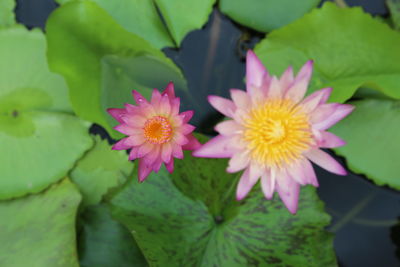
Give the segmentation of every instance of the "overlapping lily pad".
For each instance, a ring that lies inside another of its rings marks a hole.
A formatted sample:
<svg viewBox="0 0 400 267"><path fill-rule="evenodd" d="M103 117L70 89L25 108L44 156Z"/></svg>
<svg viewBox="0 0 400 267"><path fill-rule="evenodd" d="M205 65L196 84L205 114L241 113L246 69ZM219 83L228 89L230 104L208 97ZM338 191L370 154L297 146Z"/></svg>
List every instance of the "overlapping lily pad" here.
<svg viewBox="0 0 400 267"><path fill-rule="evenodd" d="M207 22L213 6L216 0L184 0L186 1L178 0L154 0L160 10L165 21L168 27L169 31L179 47L186 34L193 30L199 29Z"/></svg>
<svg viewBox="0 0 400 267"><path fill-rule="evenodd" d="M398 154L400 150L400 102L398 101L379 99L370 99L351 102L356 107L353 113L347 118L332 128L332 131L347 141L347 145L334 150L341 155L345 156L349 167L354 171L365 175L379 185L388 185L396 189L400 190L400 178Z"/></svg>
<svg viewBox="0 0 400 267"><path fill-rule="evenodd" d="M106 112L107 107L122 107L124 102L131 102L130 91L138 88L142 93L147 94L156 86L161 84L165 85L171 80L182 85L177 91L186 89L186 83L179 69L160 51L138 36L127 31L123 28L105 11L92 1L72 1L62 6L51 15L46 26L47 34L49 63L52 69L65 77L69 85L72 104L75 112L83 118L101 125L107 129L113 137L118 137L122 136L110 128L117 123ZM137 72L143 60L146 64L142 72ZM169 80L165 80L164 70L168 72ZM149 74L154 78L150 85ZM112 83L108 83L109 79L114 79ZM115 106L114 102L118 102L119 106Z"/></svg>
<svg viewBox="0 0 400 267"><path fill-rule="evenodd" d="M248 198L240 202L233 199L238 175L227 174L225 170L227 161L218 159L203 159L193 158L186 152L184 160L177 162L176 171L171 177L164 168L157 174L153 174L144 182L139 184L135 179L113 197L111 204L113 216L131 230L140 248L151 266L274 266L335 266L336 262L332 246L332 235L324 231L324 227L329 223L329 217L323 210L323 203L319 201L314 188L306 187L302 189L298 214L291 215L276 196L271 202L264 198L259 188L255 188Z"/></svg>
<svg viewBox="0 0 400 267"><path fill-rule="evenodd" d="M89 124L65 112L70 112L66 85L61 76L51 73L48 69L45 56L46 45L44 35L39 30L29 31L21 26L0 30L0 82L0 140L2 147L0 154L1 163L0 170L0 200L40 191L64 177L75 162L91 146L92 142L87 132Z"/></svg>
<svg viewBox="0 0 400 267"><path fill-rule="evenodd" d="M64 179L63 181L52 186L42 193L12 200L0 201L0 266L28 266L79 267L77 256L75 230L75 218L77 210L81 197L77 189L68 179Z"/></svg>
<svg viewBox="0 0 400 267"><path fill-rule="evenodd" d="M253 29L264 32L268 32L283 26L296 20L315 7L319 4L320 0L304 0L300 1L282 0L265 0L261 1L257 0L221 0L219 4L221 11L237 22Z"/></svg>
<svg viewBox="0 0 400 267"><path fill-rule="evenodd" d="M83 267L126 267L130 266L141 267L148 266L132 235L123 225L111 218L108 208L103 204L99 205L88 207L81 216L80 224L83 226L82 230L80 234L79 244L80 264Z"/></svg>
<svg viewBox="0 0 400 267"><path fill-rule="evenodd" d="M128 157L125 151L120 151L112 150L111 147L106 140L102 140L98 137L96 137L94 147L89 151L85 155L77 164L70 174L71 179L79 188L83 197L83 205L91 205L98 204L101 200L104 194L108 193L108 190L119 185L123 184L132 172L133 168L133 163L128 161Z"/></svg>
<svg viewBox="0 0 400 267"><path fill-rule="evenodd" d="M106 11L122 26L128 31L137 35L150 42L154 47L159 48L175 46L173 41L171 38L158 13L154 1L132 0L119 0L115 1L105 0L92 0L95 2ZM58 3L63 4L72 1L70 0L57 0Z"/></svg>
<svg viewBox="0 0 400 267"><path fill-rule="evenodd" d="M15 16L14 12L15 4L16 6L15 0L2 0L2 1L0 5L0 28L4 27L8 27L14 25L15 23Z"/></svg>
<svg viewBox="0 0 400 267"><path fill-rule="evenodd" d="M310 91L325 87L334 87L330 100L343 102L350 98L359 87L364 86L381 91L388 96L395 98L400 98L400 52L400 34L382 22L363 12L361 8L340 8L332 3L326 2L321 9L316 9L302 18L278 30L271 32L266 39L256 46L255 51L269 70L276 74L280 74L288 65L293 65L297 69L309 59L314 59L314 69L313 82Z"/></svg>

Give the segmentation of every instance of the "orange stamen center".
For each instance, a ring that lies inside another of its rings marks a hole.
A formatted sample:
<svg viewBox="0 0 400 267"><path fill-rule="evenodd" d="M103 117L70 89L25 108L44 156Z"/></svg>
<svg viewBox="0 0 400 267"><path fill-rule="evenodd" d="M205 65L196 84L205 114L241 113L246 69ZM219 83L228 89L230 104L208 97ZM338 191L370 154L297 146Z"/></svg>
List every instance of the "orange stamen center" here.
<svg viewBox="0 0 400 267"><path fill-rule="evenodd" d="M162 144L167 142L171 139L172 133L172 128L170 123L168 119L162 116L154 116L146 121L143 128L144 132L144 135L148 142L152 143L153 144Z"/></svg>

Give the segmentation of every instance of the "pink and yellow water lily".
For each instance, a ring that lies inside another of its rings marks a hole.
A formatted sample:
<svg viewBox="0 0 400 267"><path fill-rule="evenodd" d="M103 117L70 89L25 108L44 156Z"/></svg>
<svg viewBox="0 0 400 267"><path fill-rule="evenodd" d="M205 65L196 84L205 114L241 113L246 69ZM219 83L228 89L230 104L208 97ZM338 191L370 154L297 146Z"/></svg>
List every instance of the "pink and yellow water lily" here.
<svg viewBox="0 0 400 267"><path fill-rule="evenodd" d="M216 96L209 96L210 105L230 119L218 124L214 129L220 134L193 152L193 155L199 157L224 158L230 158L227 171L231 173L243 171L237 187L236 196L238 200L243 199L260 179L263 193L267 199L271 199L276 190L290 212L296 213L298 205L300 186L308 184L318 187L318 181L310 161L331 172L340 175L346 175L346 170L326 152L320 149L343 146L346 142L326 130L353 111L352 105L333 103L327 103L332 88L324 88L305 97L312 73L313 61L307 61L295 77L291 66L286 70L280 78L270 75L261 62L253 52L249 50L246 61L246 91L231 88L230 92L232 100Z"/></svg>
<svg viewBox="0 0 400 267"><path fill-rule="evenodd" d="M121 140L114 145L112 149L119 150L124 150L131 149L129 156L129 160L138 159L138 180L141 182L145 180L149 174L153 171L157 172L163 163L171 174L174 168L174 158L183 159L183 150L193 150L199 147L200 143L195 138L192 133L195 127L188 123L193 115L193 111L186 111L179 114L180 103L180 99L175 96L174 87L173 83L169 83L165 90L161 93L156 89L153 90L150 103L139 92L133 91L132 93L137 105L125 104L125 108L116 108L108 109L109 114L113 116L119 123L114 129L128 136Z"/></svg>

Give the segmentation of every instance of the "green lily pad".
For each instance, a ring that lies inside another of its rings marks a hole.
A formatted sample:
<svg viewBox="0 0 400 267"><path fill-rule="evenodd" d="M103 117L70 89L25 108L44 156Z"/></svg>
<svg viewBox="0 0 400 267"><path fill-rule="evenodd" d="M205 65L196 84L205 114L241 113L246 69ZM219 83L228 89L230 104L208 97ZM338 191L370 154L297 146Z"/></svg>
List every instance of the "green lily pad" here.
<svg viewBox="0 0 400 267"><path fill-rule="evenodd" d="M337 102L343 102L350 98L359 87L363 86L382 91L386 95L393 98L400 98L400 50L400 33L393 30L386 24L363 12L361 8L339 8L335 4L326 2L322 8L316 9L302 18L284 27L272 32L260 43L256 47L255 51L265 65L272 73L279 74L291 64L297 69L309 59L314 59L314 72L310 92L323 87L334 87L330 100Z"/></svg>
<svg viewBox="0 0 400 267"><path fill-rule="evenodd" d="M105 0L92 0L111 15L116 21L128 31L137 35L150 42L155 48L171 47L175 46L157 11L156 7L153 1L133 0L119 0L115 1ZM64 4L73 0L55 0L60 4Z"/></svg>
<svg viewBox="0 0 400 267"><path fill-rule="evenodd" d="M281 27L292 22L301 17L319 4L320 0L304 0L300 1L282 0L266 0L262 1L254 0L222 0L218 3L222 12L237 22L253 29L263 32L267 32Z"/></svg>
<svg viewBox="0 0 400 267"><path fill-rule="evenodd" d="M83 228L80 233L79 244L80 266L85 267L125 267L132 266L141 267L148 266L132 235L123 225L111 218L108 208L103 204L86 208L83 214L81 214L80 222Z"/></svg>
<svg viewBox="0 0 400 267"><path fill-rule="evenodd" d="M114 98L121 102L121 96L125 96L124 101L119 103L120 107L126 102L131 102L130 90L137 89L142 92L144 86L148 92L155 85L143 84L142 80L148 81L149 73L144 73L144 78L138 76L139 74L129 73L130 70L135 71L140 60L147 59L146 69L155 69L152 74L156 84L162 83L159 77L167 77L160 72L166 70L168 74L174 74L171 78L179 79L178 83L186 84L182 74L172 61L142 38L125 30L105 11L92 1L73 1L62 6L51 15L46 26L48 46L48 58L51 69L63 75L69 84L71 99L74 110L80 117L99 124L106 128L112 136L117 138L121 136L111 129L116 123L106 112L105 108L115 102ZM163 80L162 82L165 87L170 80ZM111 84L106 82L116 78ZM139 84L143 88L134 88ZM116 74L121 74L119 78ZM105 93L109 97L104 97Z"/></svg>
<svg viewBox="0 0 400 267"><path fill-rule="evenodd" d="M207 22L213 6L217 0L187 0L183 1L179 0L154 0L158 8L159 8L171 34L178 46L180 46L181 43L186 34L195 29L199 29Z"/></svg>
<svg viewBox="0 0 400 267"><path fill-rule="evenodd" d="M128 160L128 156L125 151L120 151L112 150L111 147L106 140L102 140L97 136L95 139L95 144L93 148L87 152L83 158L78 162L76 166L71 172L70 177L73 182L77 185L81 192L83 197L82 205L93 205L99 203L108 190L124 183L128 177L132 172L134 164Z"/></svg>
<svg viewBox="0 0 400 267"><path fill-rule="evenodd" d="M81 197L78 191L75 187L68 179L64 179L63 181L50 187L50 188L40 194L27 196L23 198L4 201L0 201L0 217L2 218L0 222L0 266L24 266L41 267L45 266L60 267L70 267L79 266L77 256L75 230L75 218Z"/></svg>
<svg viewBox="0 0 400 267"><path fill-rule="evenodd" d="M346 157L347 163L350 169L357 173L365 174L369 178L379 185L388 185L396 189L400 190L400 176L398 160L398 153L400 149L400 101L396 101L379 99L364 100L349 102L356 106L354 112L330 130L347 141L347 145L334 150L339 154Z"/></svg>
<svg viewBox="0 0 400 267"><path fill-rule="evenodd" d="M89 124L67 113L71 111L68 99L66 84L60 75L51 73L48 69L45 56L46 46L44 35L39 30L29 31L21 26L0 30L0 91L0 141L2 145L0 156L2 163L0 167L0 200L20 196L30 193L37 193L65 176L75 163L92 144L88 131Z"/></svg>
<svg viewBox="0 0 400 267"><path fill-rule="evenodd" d="M398 30L400 30L400 1L398 0L386 0L387 6L389 9L391 17L391 20L395 29Z"/></svg>
<svg viewBox="0 0 400 267"><path fill-rule="evenodd" d="M14 10L16 5L15 0L2 0L2 2L0 6L0 28L4 27L8 27L14 25L15 23L15 17Z"/></svg>
<svg viewBox="0 0 400 267"><path fill-rule="evenodd" d="M134 179L111 199L111 208L113 217L120 221L131 231L149 264L153 266L273 266L337 266L332 246L332 235L324 231L324 227L329 224L330 218L323 210L323 204L319 199L313 187L304 187L301 192L298 214L294 215L290 214L276 195L272 201L265 200L259 188L255 188L245 200L238 202L234 199L236 184L238 176L226 173L227 159L203 159L190 157L187 152L184 160L176 161L176 170L172 176L163 168L158 174L151 174L144 183L139 183Z"/></svg>

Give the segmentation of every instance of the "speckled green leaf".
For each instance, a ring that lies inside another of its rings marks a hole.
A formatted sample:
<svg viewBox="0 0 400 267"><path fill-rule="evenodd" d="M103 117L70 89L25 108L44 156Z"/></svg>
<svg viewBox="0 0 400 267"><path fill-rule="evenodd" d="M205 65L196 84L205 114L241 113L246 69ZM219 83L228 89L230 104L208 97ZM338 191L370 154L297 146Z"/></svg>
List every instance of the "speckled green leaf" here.
<svg viewBox="0 0 400 267"><path fill-rule="evenodd" d="M179 47L186 34L193 30L199 29L207 22L213 6L216 0L184 0L186 1L178 0L154 0L156 4L160 10L164 19L168 27L169 31Z"/></svg>
<svg viewBox="0 0 400 267"><path fill-rule="evenodd" d="M237 22L253 29L264 32L268 32L292 22L301 17L306 13L319 4L320 0L303 0L299 1L285 0L265 0L261 1L257 0L220 0L219 4L221 11Z"/></svg>
<svg viewBox="0 0 400 267"><path fill-rule="evenodd" d="M15 1L17 0L0 0L0 28L4 27L8 27L14 25L15 23L15 17L14 10L16 5Z"/></svg>
<svg viewBox="0 0 400 267"><path fill-rule="evenodd" d="M64 179L63 181L50 187L48 190L36 195L32 195L22 198L4 201L0 201L0 266L15 267L19 266L42 267L46 266L57 267L79 267L76 249L75 224L75 218L81 197L78 191L75 187L68 179Z"/></svg>
<svg viewBox="0 0 400 267"><path fill-rule="evenodd" d="M313 187L302 188L298 213L294 215L290 214L278 198L268 202L263 196L259 188L255 188L247 199L239 202L233 199L238 175L227 174L225 170L227 161L219 159L203 159L193 158L186 152L184 160L176 161L176 170L172 177L163 169L157 174L151 174L145 182L139 184L135 179L113 197L111 204L113 216L131 230L146 258L151 266L220 266L224 267L247 266L336 266L336 261L332 246L332 235L324 231L324 227L329 224L329 216L323 212L323 206Z"/></svg>
<svg viewBox="0 0 400 267"><path fill-rule="evenodd" d="M79 244L80 266L85 267L141 267L148 266L131 233L122 225L118 222L111 218L108 208L103 204L95 206L92 206L85 209L80 218L80 223L82 227L79 237Z"/></svg>
<svg viewBox="0 0 400 267"><path fill-rule="evenodd" d="M137 35L150 42L154 47L159 48L174 46L174 44L171 38L158 13L154 3L152 0L98 0L92 0L105 10L122 26L128 31ZM57 0L58 3L63 4L73 0Z"/></svg>
<svg viewBox="0 0 400 267"><path fill-rule="evenodd" d="M369 178L379 185L387 185L400 190L400 171L398 158L398 154L400 150L400 102L396 101L380 99L371 99L349 102L357 107L352 114L336 125L330 130L340 136L347 141L347 145L334 150L346 158L349 168L357 173L365 174Z"/></svg>
<svg viewBox="0 0 400 267"><path fill-rule="evenodd" d="M83 118L99 124L107 129L113 137L122 137L110 128L117 123L106 112L106 108L117 99L121 101L117 107L122 107L124 102L131 102L130 90L137 89L142 92L154 88L154 85L162 82L154 82L154 84L143 83L143 79L148 82L149 72L140 72L145 76L143 77L138 74L130 73L131 69L117 66L120 64L134 65L133 70L137 70L137 62L144 59L149 65L144 68L151 71L152 76L156 81L162 77L166 77L160 71L168 70L168 74L174 73L168 80L162 81L165 85L172 79L178 79L185 85L184 79L179 69L159 50L151 46L149 42L134 34L130 33L123 28L105 11L92 1L73 1L62 6L51 15L46 26L48 46L48 57L51 68L65 77L70 88L70 95L74 111ZM110 57L117 61L114 65L105 63ZM117 80L112 83L106 83L106 89L104 83L111 80L106 76L112 76ZM138 88L138 84L143 87Z"/></svg>
<svg viewBox="0 0 400 267"><path fill-rule="evenodd" d="M91 205L98 204L101 200L104 194L108 193L108 190L119 185L123 184L131 173L133 168L133 163L128 160L128 156L125 151L120 151L112 150L106 139L102 141L98 135L95 139L95 144L93 148L87 152L83 158L78 162L76 166L71 172L70 177L73 182L77 185L81 192L83 197L83 205Z"/></svg>
<svg viewBox="0 0 400 267"><path fill-rule="evenodd" d="M293 65L297 69L309 59L314 59L314 70L313 79L310 91L325 87L334 87L331 97L331 101L343 102L350 98L359 87L364 86L374 89L380 90L385 94L394 98L400 98L400 50L400 33L393 30L386 24L363 12L361 8L340 8L332 3L326 2L321 9L316 9L302 18L278 30L272 32L260 43L256 47L255 51L265 65L272 73L279 74L289 65Z"/></svg>
<svg viewBox="0 0 400 267"><path fill-rule="evenodd" d="M43 33L37 30L29 31L20 26L0 31L0 84L0 142L2 146L0 153L0 159L2 163L0 167L0 199L22 196L28 193L37 193L65 176L75 163L91 145L92 141L88 135L89 124L67 113L70 109L66 85L61 76L51 73L48 69L45 57L46 44Z"/></svg>

